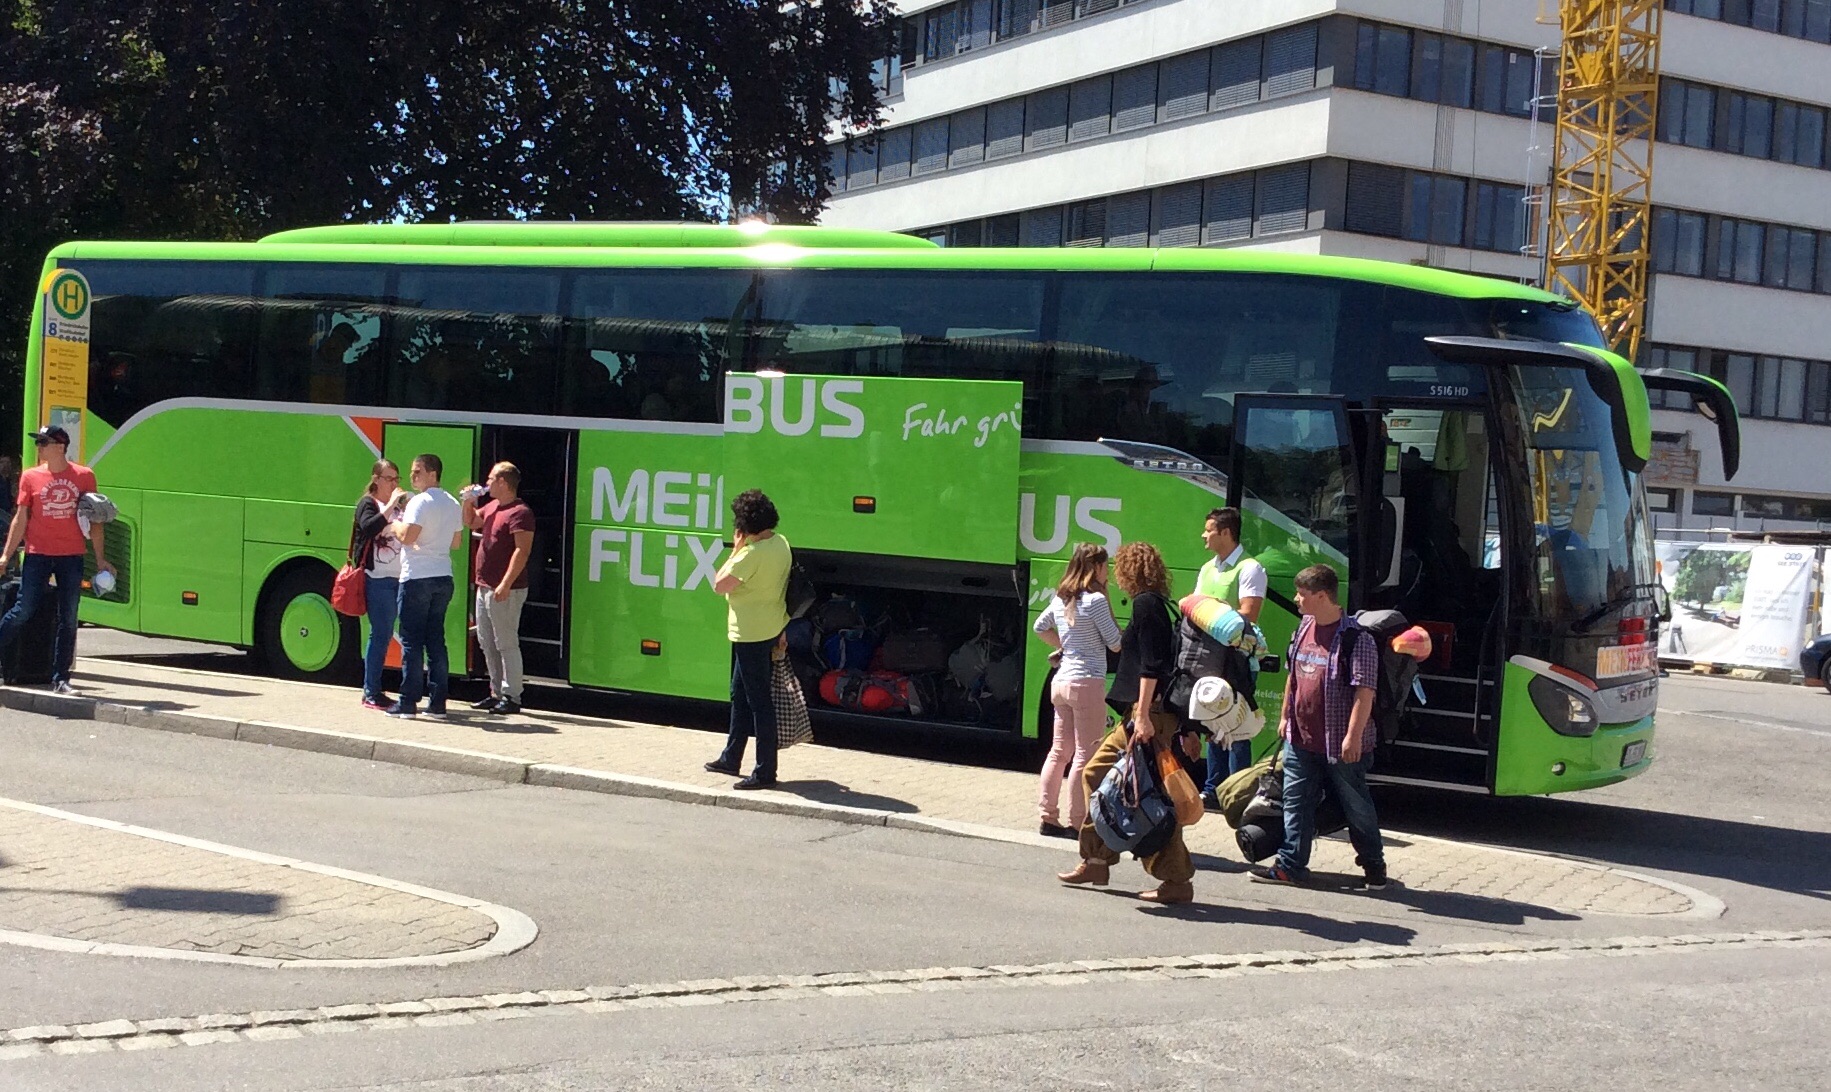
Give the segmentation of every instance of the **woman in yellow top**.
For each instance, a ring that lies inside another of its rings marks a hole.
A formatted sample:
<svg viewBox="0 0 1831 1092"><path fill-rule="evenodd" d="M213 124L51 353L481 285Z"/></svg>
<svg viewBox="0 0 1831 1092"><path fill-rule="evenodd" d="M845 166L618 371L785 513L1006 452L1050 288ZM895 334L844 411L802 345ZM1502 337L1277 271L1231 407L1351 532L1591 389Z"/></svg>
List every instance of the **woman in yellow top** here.
<svg viewBox="0 0 1831 1092"><path fill-rule="evenodd" d="M740 776L746 741L753 734L756 739L756 766L734 786L743 790L773 787L777 779L777 728L772 689L772 653L785 644L784 633L787 624L786 589L792 559L789 543L775 531L779 518L776 507L761 490L746 490L731 501L735 532L732 553L721 567L712 589L728 599L728 635L734 649L730 691L730 726L726 746L717 759L705 765L707 771Z"/></svg>

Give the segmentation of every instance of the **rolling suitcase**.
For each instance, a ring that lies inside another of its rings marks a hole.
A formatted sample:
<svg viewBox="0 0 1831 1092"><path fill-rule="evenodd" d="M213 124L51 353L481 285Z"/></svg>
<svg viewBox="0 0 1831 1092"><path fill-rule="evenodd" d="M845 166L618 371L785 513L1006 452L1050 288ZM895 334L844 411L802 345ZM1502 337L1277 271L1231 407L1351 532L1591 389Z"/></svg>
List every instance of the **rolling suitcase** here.
<svg viewBox="0 0 1831 1092"><path fill-rule="evenodd" d="M56 625L56 605L49 595L41 600L34 616L25 623L11 647L0 651L0 676L9 685L41 685L51 682ZM0 618L11 609L20 594L20 577L14 573L0 580Z"/></svg>

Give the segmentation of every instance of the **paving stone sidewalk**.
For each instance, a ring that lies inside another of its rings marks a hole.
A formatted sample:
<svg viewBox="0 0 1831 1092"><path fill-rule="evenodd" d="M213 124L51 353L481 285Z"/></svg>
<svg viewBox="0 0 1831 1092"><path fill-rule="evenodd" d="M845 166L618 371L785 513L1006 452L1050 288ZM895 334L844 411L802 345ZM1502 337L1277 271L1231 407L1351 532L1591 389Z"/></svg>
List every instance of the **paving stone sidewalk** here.
<svg viewBox="0 0 1831 1092"><path fill-rule="evenodd" d="M452 721L396 720L360 707L355 690L107 660L83 659L77 671L78 695L107 702L220 718L226 727L254 722L484 753L531 765L559 766L724 792L732 780L701 769L722 742L708 732L627 721L534 711L504 719L454 707ZM783 752L779 789L754 795L756 804L797 799L993 829L1012 840L1036 841L1035 775L821 746L815 742ZM1567 912L1664 916L1692 912L1698 905L1684 892L1633 874L1559 859L1388 832L1388 861L1393 878L1409 889L1499 900ZM1239 864L1232 829L1216 816L1187 830L1191 851ZM1358 876L1350 846L1340 838L1319 841L1312 866L1319 872ZM384 758L382 745L369 750L339 752ZM1072 844L1050 841L1062 848L1066 867ZM258 731L240 738L261 739Z"/></svg>
<svg viewBox="0 0 1831 1092"><path fill-rule="evenodd" d="M0 803L0 929L77 941L280 960L358 960L432 956L478 948L497 932L497 921L478 910L355 880L154 838Z"/></svg>

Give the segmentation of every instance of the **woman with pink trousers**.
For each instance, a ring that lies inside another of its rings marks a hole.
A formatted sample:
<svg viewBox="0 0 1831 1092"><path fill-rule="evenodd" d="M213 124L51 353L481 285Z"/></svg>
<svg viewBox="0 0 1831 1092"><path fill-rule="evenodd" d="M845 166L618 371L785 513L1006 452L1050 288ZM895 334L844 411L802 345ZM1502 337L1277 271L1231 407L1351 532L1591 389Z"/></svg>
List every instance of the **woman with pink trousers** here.
<svg viewBox="0 0 1831 1092"><path fill-rule="evenodd" d="M1107 550L1097 544L1077 544L1054 597L1033 627L1039 638L1058 650L1051 658L1060 658L1049 692L1054 715L1053 744L1041 770L1039 794L1040 832L1047 836L1074 838L1087 815L1087 796L1081 773L1106 731L1106 708L1104 697L1108 651L1119 650L1121 635L1105 592L1109 575ZM1067 825L1060 824L1059 796L1066 771L1069 797Z"/></svg>

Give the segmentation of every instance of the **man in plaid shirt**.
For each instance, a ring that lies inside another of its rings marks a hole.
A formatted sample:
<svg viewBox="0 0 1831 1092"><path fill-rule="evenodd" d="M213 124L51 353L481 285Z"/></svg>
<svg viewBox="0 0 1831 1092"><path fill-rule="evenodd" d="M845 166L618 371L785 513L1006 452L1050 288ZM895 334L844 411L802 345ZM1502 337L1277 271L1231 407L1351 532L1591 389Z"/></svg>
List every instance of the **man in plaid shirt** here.
<svg viewBox="0 0 1831 1092"><path fill-rule="evenodd" d="M1325 782L1331 785L1349 823L1350 836L1369 889L1382 889L1388 884L1380 830L1366 779L1374 746L1370 726L1379 677L1378 649L1372 639L1352 640L1344 664L1343 632L1350 626L1338 601L1339 577L1329 566L1315 564L1296 576L1296 602L1303 616L1288 653L1288 673L1280 721L1280 736L1286 741L1283 756L1283 801L1285 838L1274 864L1252 870L1253 881L1285 884L1305 882L1315 830L1315 814Z"/></svg>

